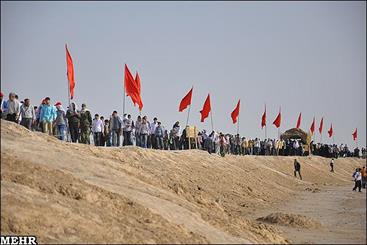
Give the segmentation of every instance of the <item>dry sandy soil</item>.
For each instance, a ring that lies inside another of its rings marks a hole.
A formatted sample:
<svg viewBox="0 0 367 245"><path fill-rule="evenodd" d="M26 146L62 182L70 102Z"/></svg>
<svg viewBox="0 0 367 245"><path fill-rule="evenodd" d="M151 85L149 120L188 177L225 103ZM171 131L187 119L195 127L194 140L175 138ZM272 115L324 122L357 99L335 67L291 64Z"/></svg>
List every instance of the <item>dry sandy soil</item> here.
<svg viewBox="0 0 367 245"><path fill-rule="evenodd" d="M293 176L293 157L219 156L196 150L186 151L163 151L143 149L134 147L116 148L99 148L92 146L62 142L41 133L33 133L21 126L1 120L1 234L35 234L41 243L285 243L349 242L366 243L365 219L365 193L351 192L353 170L365 164L363 159L336 159L335 164L336 173L329 173L328 159L317 157L298 157L302 167L302 181Z"/></svg>

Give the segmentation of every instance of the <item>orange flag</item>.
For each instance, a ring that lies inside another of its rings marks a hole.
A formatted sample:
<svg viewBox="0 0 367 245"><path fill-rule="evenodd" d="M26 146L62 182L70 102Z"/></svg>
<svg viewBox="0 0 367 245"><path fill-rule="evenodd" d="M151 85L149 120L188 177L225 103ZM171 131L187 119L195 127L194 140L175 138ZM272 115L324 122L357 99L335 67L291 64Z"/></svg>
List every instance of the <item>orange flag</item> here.
<svg viewBox="0 0 367 245"><path fill-rule="evenodd" d="M135 104L139 104L140 98L139 100L140 94L139 89L129 69L125 63L124 85L126 93L126 95L131 97L133 103Z"/></svg>
<svg viewBox="0 0 367 245"><path fill-rule="evenodd" d="M179 107L179 112L181 112L186 109L189 105L191 105L192 96L193 88L193 86L191 89L185 96L181 101Z"/></svg>
<svg viewBox="0 0 367 245"><path fill-rule="evenodd" d="M66 44L65 43L66 53L67 71L67 75L69 83L69 86L70 96L72 100L74 97L74 90L75 86L74 73L73 61L71 56L69 52Z"/></svg>
<svg viewBox="0 0 367 245"><path fill-rule="evenodd" d="M234 125L237 121L238 115L239 115L240 107L240 100L239 100L236 107L231 114L231 117Z"/></svg>
<svg viewBox="0 0 367 245"><path fill-rule="evenodd" d="M141 84L140 77L138 73L139 72L136 72L135 83L137 87L138 92L137 99L138 99L137 103L139 107L140 112L141 111L143 107L143 103L141 97Z"/></svg>
<svg viewBox="0 0 367 245"><path fill-rule="evenodd" d="M300 113L297 120L296 128L300 128L301 122L301 113Z"/></svg>
<svg viewBox="0 0 367 245"><path fill-rule="evenodd" d="M352 135L353 137L354 142L357 138L357 128L356 128Z"/></svg>
<svg viewBox="0 0 367 245"><path fill-rule="evenodd" d="M281 110L279 110L279 112L276 118L273 123L276 127L277 128L279 128L281 124Z"/></svg>
<svg viewBox="0 0 367 245"><path fill-rule="evenodd" d="M312 125L311 123L310 131L312 135L313 135L315 128L315 116L313 119Z"/></svg>
<svg viewBox="0 0 367 245"><path fill-rule="evenodd" d="M201 122L204 122L205 118L207 118L209 114L209 113L211 110L210 98L210 94L208 94L208 95L203 106L203 109L200 111L201 115Z"/></svg>
<svg viewBox="0 0 367 245"><path fill-rule="evenodd" d="M266 127L266 104L265 106L265 110L262 116L261 125L262 129L265 125Z"/></svg>

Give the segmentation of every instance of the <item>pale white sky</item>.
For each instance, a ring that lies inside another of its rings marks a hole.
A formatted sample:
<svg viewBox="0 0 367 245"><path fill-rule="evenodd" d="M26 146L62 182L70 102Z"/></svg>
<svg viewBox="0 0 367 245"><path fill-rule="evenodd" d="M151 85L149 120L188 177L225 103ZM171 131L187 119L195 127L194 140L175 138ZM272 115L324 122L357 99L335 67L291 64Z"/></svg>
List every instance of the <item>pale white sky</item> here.
<svg viewBox="0 0 367 245"><path fill-rule="evenodd" d="M302 128L308 130L315 115L318 129L319 120L324 116L324 142L332 142L327 136L328 129L333 122L336 143L344 142L354 146L351 133L358 127L360 147L366 143L366 2L239 2L7 2L1 1L1 90L6 93L16 91L22 100L27 96L37 105L44 97L49 96L55 101L67 102L67 83L64 45L67 41L74 61L76 84L75 96L77 104L86 103L93 112L107 116L114 110L122 111L123 85L123 66L126 61L134 74L138 69L142 83L143 113L150 118L157 116L167 128L171 128L176 119L185 124L187 114L178 112L179 101L194 84L190 123L210 130L210 118L204 123L200 123L200 110L209 91L211 95L215 128L224 132L236 133L236 126L231 123L230 113L241 98L240 133L248 137L264 137L264 132L260 129L261 116L266 102L268 114L268 137L277 137L277 129L271 124L281 105L283 116L282 131L295 126L298 114L302 112ZM136 119L138 112L128 97L126 108Z"/></svg>

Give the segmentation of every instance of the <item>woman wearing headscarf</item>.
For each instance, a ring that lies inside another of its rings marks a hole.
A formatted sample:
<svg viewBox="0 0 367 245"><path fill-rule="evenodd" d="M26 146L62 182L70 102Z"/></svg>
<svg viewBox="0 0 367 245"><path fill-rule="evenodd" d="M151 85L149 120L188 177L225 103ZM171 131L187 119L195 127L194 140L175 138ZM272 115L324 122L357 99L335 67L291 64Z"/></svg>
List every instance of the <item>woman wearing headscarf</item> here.
<svg viewBox="0 0 367 245"><path fill-rule="evenodd" d="M56 112L57 114L55 122L55 124L57 128L58 133L58 137L60 140L64 140L65 138L65 131L67 122L66 113L63 107L62 106L61 102L57 102L55 105L57 110Z"/></svg>

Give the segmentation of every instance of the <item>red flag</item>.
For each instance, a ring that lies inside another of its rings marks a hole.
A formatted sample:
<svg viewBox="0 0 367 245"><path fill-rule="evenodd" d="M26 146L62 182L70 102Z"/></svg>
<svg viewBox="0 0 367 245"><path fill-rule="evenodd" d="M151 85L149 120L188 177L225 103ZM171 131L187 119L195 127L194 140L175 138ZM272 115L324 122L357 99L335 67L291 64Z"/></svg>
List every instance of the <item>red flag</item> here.
<svg viewBox="0 0 367 245"><path fill-rule="evenodd" d="M185 96L181 101L179 107L179 112L181 112L187 108L187 106L191 105L192 96L193 88L193 86L191 89Z"/></svg>
<svg viewBox="0 0 367 245"><path fill-rule="evenodd" d="M281 112L279 109L279 112L276 118L273 123L277 128L279 128L281 124Z"/></svg>
<svg viewBox="0 0 367 245"><path fill-rule="evenodd" d="M265 109L263 115L262 116L261 125L262 129L265 125L266 127L266 106L265 104Z"/></svg>
<svg viewBox="0 0 367 245"><path fill-rule="evenodd" d="M203 109L200 111L201 115L201 122L204 122L205 118L207 118L209 114L209 113L211 110L210 98L210 94L208 94L208 95L203 106Z"/></svg>
<svg viewBox="0 0 367 245"><path fill-rule="evenodd" d="M137 87L138 92L137 99L138 99L137 103L139 107L140 112L141 111L143 107L143 103L141 97L141 84L140 77L138 73L139 72L136 72L135 83Z"/></svg>
<svg viewBox="0 0 367 245"><path fill-rule="evenodd" d="M353 137L354 142L357 138L357 128L356 128L352 135Z"/></svg>
<svg viewBox="0 0 367 245"><path fill-rule="evenodd" d="M126 94L126 95L131 97L132 101L134 104L135 105L136 103L139 104L139 89L133 77L126 64L125 65L124 83Z"/></svg>
<svg viewBox="0 0 367 245"><path fill-rule="evenodd" d="M66 44L65 43L66 53L67 71L67 75L69 83L69 86L70 96L72 100L74 97L74 90L75 86L74 73L73 61L71 56L69 52Z"/></svg>
<svg viewBox="0 0 367 245"><path fill-rule="evenodd" d="M237 118L239 114L240 108L240 100L239 100L236 107L231 114L231 117L234 124L237 122Z"/></svg>
<svg viewBox="0 0 367 245"><path fill-rule="evenodd" d="M297 120L296 127L296 128L300 128L301 122L301 113L300 113Z"/></svg>
<svg viewBox="0 0 367 245"><path fill-rule="evenodd" d="M313 119L312 125L311 123L310 131L312 135L313 135L315 128L315 116Z"/></svg>
<svg viewBox="0 0 367 245"><path fill-rule="evenodd" d="M332 138L333 132L333 130L332 123L328 132L330 138L331 136Z"/></svg>
<svg viewBox="0 0 367 245"><path fill-rule="evenodd" d="M320 135L322 133L323 125L323 116L320 122L319 131Z"/></svg>

